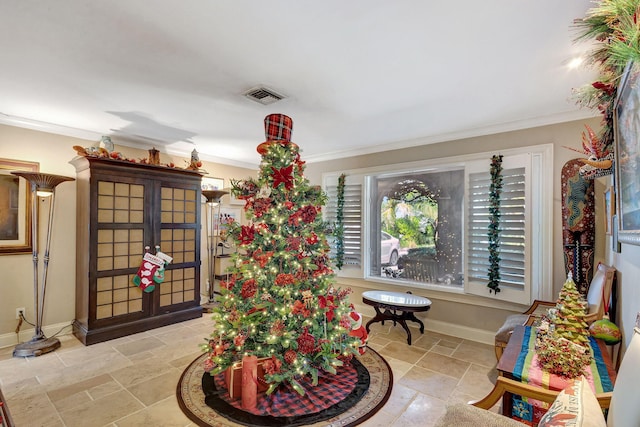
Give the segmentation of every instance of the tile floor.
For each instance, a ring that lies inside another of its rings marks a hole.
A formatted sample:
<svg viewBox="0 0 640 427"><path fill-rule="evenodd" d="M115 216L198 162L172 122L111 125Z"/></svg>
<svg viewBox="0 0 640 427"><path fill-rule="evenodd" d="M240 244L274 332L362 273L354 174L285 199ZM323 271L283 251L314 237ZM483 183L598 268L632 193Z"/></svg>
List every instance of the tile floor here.
<svg viewBox="0 0 640 427"><path fill-rule="evenodd" d="M62 347L54 352L36 358L12 358L12 347L0 349L0 384L17 427L56 426L76 427L175 426L194 426L178 407L174 390L182 372L200 353L198 345L212 328L208 314L201 318L86 347L70 335L61 336ZM412 329L414 344L406 345L406 334L399 325L395 327L388 322L384 325L373 324L368 345L385 357L392 369L394 378L393 392L385 406L362 426L406 427L431 425L442 413L447 402L479 399L491 390L496 374L493 347L427 331L422 336L417 329Z"/></svg>

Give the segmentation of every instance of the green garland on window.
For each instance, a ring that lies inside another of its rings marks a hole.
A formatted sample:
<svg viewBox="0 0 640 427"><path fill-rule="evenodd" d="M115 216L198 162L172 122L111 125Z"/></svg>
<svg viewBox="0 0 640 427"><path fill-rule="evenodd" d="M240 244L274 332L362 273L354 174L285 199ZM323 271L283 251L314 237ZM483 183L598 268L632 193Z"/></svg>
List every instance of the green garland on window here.
<svg viewBox="0 0 640 427"><path fill-rule="evenodd" d="M344 263L344 201L345 181L346 175L342 174L338 177L337 196L336 226L334 232L336 251L336 268L341 269Z"/></svg>
<svg viewBox="0 0 640 427"><path fill-rule="evenodd" d="M489 251L489 262L488 275L489 281L487 285L490 289L490 294L493 290L496 294L501 291L499 287L500 281L500 270L499 265L500 261L499 250L500 243L499 238L500 231L499 227L500 219L500 203L503 179L502 174L502 155L492 155L490 171L491 179L489 198L489 204L490 222L488 227Z"/></svg>

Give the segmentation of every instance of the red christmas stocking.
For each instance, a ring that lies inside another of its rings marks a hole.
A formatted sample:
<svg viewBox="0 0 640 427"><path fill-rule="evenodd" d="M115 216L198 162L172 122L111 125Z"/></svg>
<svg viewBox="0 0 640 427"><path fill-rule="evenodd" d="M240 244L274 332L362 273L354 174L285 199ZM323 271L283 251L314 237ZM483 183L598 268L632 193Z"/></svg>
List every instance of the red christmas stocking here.
<svg viewBox="0 0 640 427"><path fill-rule="evenodd" d="M160 266L164 266L164 260L148 252L144 255L142 263L138 271L132 280L135 285L141 288L145 292L152 292L155 288L155 284L153 278L155 273Z"/></svg>

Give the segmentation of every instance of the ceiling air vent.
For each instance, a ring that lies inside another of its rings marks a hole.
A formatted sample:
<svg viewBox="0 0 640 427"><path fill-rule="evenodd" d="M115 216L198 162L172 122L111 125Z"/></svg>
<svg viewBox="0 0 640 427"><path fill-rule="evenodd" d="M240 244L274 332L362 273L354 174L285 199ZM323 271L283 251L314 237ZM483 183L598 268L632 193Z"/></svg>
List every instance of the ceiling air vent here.
<svg viewBox="0 0 640 427"><path fill-rule="evenodd" d="M251 89L244 93L244 96L254 101L264 105L268 105L276 102L287 97L278 93L271 89L262 86Z"/></svg>

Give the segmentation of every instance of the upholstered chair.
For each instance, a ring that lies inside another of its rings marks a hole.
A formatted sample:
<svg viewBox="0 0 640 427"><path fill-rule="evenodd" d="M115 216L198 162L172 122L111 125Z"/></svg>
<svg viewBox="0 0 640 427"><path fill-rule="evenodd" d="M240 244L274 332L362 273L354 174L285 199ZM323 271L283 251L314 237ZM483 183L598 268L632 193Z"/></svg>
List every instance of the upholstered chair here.
<svg viewBox="0 0 640 427"><path fill-rule="evenodd" d="M588 313L585 319L589 325L596 320L602 319L610 303L616 274L616 269L601 263L598 266L589 286L587 295L588 309ZM507 344L515 326L521 325L530 324L533 319L542 315L550 308L554 306L556 302L536 300L523 314L515 314L507 317L504 323L495 335L495 352L497 360L499 360Z"/></svg>

